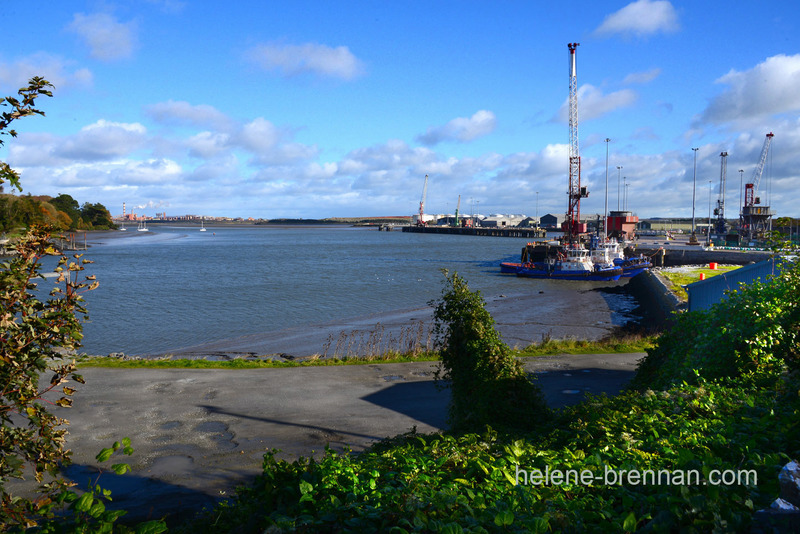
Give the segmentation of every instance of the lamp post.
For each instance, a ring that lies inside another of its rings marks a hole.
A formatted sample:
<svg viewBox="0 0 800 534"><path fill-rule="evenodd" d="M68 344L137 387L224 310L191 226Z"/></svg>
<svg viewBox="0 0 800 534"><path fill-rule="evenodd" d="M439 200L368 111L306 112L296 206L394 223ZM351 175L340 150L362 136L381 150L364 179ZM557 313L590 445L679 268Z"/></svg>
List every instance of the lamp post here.
<svg viewBox="0 0 800 534"><path fill-rule="evenodd" d="M617 211L620 211L620 176L621 170L623 167L621 166L617 166L618 172L618 202Z"/></svg>
<svg viewBox="0 0 800 534"><path fill-rule="evenodd" d="M624 185L624 211L628 211L627 199L628 197L628 187L631 185L626 183Z"/></svg>
<svg viewBox="0 0 800 534"><path fill-rule="evenodd" d="M696 232L695 215L696 193L696 170L697 152L699 148L692 148L694 155L693 187L692 214L692 232L690 240L690 244L697 244Z"/></svg>
<svg viewBox="0 0 800 534"><path fill-rule="evenodd" d="M623 211L627 211L627 178L623 176Z"/></svg>
<svg viewBox="0 0 800 534"><path fill-rule="evenodd" d="M710 245L711 241L710 237L711 233L710 234L711 226L711 200L712 184L712 180L708 180L709 185L708 206L708 217L707 240L707 244Z"/></svg>
<svg viewBox="0 0 800 534"><path fill-rule="evenodd" d="M608 170L609 150L609 146L610 138L605 138L606 146L606 155L605 178L605 198L604 211L603 228L603 232L604 242L608 240L607 230L608 208Z"/></svg>
<svg viewBox="0 0 800 534"><path fill-rule="evenodd" d="M739 226L741 229L742 209L742 205L743 183L743 174L744 170L743 169L739 169L740 177L740 192L739 213Z"/></svg>
<svg viewBox="0 0 800 534"><path fill-rule="evenodd" d="M539 197L539 193L537 190L536 195L536 227L538 231L538 229L540 225L539 214L538 216L539 210L539 200L538 202Z"/></svg>

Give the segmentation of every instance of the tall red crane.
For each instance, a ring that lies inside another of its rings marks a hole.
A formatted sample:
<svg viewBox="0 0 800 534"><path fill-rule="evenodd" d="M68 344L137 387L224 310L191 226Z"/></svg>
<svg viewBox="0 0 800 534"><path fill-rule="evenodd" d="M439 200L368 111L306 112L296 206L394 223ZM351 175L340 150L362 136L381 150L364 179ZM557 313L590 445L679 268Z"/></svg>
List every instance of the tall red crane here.
<svg viewBox="0 0 800 534"><path fill-rule="evenodd" d="M579 235L586 231L586 226L580 223L580 199L589 196L586 187L581 187L580 169L581 171L578 137L578 115L577 92L576 59L576 50L580 43L568 43L569 55L569 178L568 205L565 220L562 226L566 238L569 243L577 241Z"/></svg>
<svg viewBox="0 0 800 534"><path fill-rule="evenodd" d="M769 206L760 205L761 203L760 197L757 196L759 183L763 172L772 139L775 135L771 132L766 135L759 161L755 169L750 183L745 184L745 192L744 203L742 209L740 225L740 235L748 240L756 239L769 229L771 222L772 212Z"/></svg>

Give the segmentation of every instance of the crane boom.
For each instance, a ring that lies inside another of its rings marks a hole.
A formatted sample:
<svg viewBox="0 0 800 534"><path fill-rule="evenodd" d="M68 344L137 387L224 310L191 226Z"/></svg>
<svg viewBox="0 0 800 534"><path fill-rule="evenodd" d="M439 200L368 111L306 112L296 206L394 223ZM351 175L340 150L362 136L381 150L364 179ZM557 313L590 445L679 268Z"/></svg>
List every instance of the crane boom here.
<svg viewBox="0 0 800 534"><path fill-rule="evenodd" d="M569 174L568 207L563 229L569 242L575 241L583 229L580 223L580 199L588 196L586 188L581 186L581 167L578 138L578 113L577 90L576 59L576 50L580 43L568 43L569 55Z"/></svg>
<svg viewBox="0 0 800 534"><path fill-rule="evenodd" d="M750 182L745 185L745 195L744 206L752 207L753 206L760 203L760 201L756 195L758 191L758 187L763 171L772 138L775 136L771 131L766 136L759 161L755 169Z"/></svg>

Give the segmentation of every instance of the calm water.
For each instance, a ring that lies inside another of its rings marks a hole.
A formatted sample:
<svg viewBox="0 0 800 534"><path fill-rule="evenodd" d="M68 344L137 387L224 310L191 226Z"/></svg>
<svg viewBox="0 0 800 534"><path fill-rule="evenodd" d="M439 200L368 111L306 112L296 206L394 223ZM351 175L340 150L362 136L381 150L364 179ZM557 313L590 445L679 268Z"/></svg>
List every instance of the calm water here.
<svg viewBox="0 0 800 534"><path fill-rule="evenodd" d="M243 335L276 331L296 326L401 309L420 307L440 295L443 277L439 269L446 268L464 275L472 289L480 289L486 297L530 291L535 284L554 283L499 275L498 262L517 259L526 239L431 235L346 227L299 227L277 228L253 227L211 228L205 233L196 228L157 227L147 234L130 229L123 237L89 239L93 245L85 256L96 263L87 266L87 273L96 275L101 286L86 296L91 321L85 325L84 350L91 354L122 352L129 354L151 354Z"/></svg>

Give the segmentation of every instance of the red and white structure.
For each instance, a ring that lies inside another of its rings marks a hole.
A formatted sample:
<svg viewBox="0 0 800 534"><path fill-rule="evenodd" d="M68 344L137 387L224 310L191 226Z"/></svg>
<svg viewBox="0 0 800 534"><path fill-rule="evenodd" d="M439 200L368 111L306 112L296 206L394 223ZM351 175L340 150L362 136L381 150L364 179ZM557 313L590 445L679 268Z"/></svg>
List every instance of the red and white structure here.
<svg viewBox="0 0 800 534"><path fill-rule="evenodd" d="M566 240L570 243L577 241L579 234L586 232L586 225L580 223L580 199L589 196L586 187L581 187L581 165L579 152L578 127L577 85L576 66L576 50L580 43L568 43L569 55L569 178L568 205L565 220L562 226Z"/></svg>

